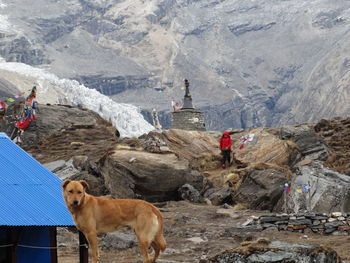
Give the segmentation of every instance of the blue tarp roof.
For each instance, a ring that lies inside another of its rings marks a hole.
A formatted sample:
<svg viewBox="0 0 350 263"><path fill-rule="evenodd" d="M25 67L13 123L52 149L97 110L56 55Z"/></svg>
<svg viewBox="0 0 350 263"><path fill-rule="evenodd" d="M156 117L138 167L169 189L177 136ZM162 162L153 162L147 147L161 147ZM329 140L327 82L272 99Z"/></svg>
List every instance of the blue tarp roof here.
<svg viewBox="0 0 350 263"><path fill-rule="evenodd" d="M67 209L62 195L61 180L22 149L10 140L5 133L0 133L0 226L70 226L74 225L71 215Z"/></svg>

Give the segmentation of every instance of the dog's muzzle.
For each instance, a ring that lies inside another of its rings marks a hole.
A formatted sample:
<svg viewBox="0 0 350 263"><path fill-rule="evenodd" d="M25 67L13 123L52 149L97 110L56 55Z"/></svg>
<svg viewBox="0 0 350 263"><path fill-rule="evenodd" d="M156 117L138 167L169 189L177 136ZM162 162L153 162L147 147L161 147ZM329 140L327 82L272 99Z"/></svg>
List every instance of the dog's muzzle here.
<svg viewBox="0 0 350 263"><path fill-rule="evenodd" d="M72 205L74 206L78 206L79 202L78 200L73 200Z"/></svg>

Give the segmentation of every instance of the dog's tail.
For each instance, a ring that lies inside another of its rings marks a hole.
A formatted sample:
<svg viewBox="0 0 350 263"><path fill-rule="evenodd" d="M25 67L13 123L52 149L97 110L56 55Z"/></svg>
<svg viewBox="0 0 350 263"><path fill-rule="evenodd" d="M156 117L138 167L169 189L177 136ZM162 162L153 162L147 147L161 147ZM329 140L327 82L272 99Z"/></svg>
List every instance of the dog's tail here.
<svg viewBox="0 0 350 263"><path fill-rule="evenodd" d="M165 239L163 235L163 233L160 233L162 234L156 236L156 242L157 242L159 247L162 252L166 249L166 244L167 246Z"/></svg>

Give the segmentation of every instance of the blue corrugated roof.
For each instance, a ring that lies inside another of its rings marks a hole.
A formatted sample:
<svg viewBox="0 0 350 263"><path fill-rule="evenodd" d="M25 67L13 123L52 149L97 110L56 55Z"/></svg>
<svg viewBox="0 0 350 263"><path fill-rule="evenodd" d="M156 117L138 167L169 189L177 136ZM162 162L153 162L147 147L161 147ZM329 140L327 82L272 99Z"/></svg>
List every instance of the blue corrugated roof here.
<svg viewBox="0 0 350 263"><path fill-rule="evenodd" d="M70 226L74 225L71 215L67 209L62 195L61 180L22 149L10 140L5 133L0 133L0 226Z"/></svg>

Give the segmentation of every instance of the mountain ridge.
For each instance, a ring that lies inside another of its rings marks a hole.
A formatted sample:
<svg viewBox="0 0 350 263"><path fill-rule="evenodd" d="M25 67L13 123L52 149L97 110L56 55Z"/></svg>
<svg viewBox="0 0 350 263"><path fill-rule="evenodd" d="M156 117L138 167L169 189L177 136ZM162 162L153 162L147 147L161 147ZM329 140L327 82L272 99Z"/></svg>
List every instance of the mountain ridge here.
<svg viewBox="0 0 350 263"><path fill-rule="evenodd" d="M157 108L161 115L168 116L171 99L181 100L183 96L183 78L189 79L195 106L205 111L209 129L246 128L261 126L278 126L338 116L346 116L349 108L329 105L328 101L338 101L343 105L350 99L345 87L348 82L348 62L349 25L350 3L346 1L315 0L311 1L242 1L191 0L113 1L68 0L47 2L40 0L29 6L21 0L2 0L0 15L7 18L7 27L3 26L0 38L0 54L8 61L17 61L48 68L60 77L76 79L91 88L95 88L118 102L132 103L149 112L153 108ZM169 127L168 117L164 117L163 127ZM159 92L155 88L164 90Z"/></svg>

